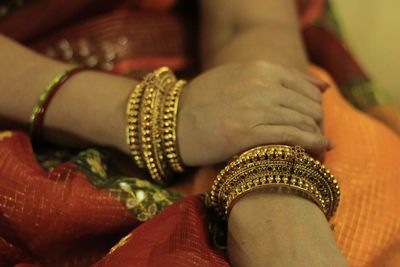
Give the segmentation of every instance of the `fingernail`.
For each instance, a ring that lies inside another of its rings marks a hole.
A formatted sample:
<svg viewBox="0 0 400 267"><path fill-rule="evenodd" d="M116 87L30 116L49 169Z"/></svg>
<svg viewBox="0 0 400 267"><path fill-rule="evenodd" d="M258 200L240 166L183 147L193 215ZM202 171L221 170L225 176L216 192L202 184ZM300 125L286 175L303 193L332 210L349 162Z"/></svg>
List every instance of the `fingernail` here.
<svg viewBox="0 0 400 267"><path fill-rule="evenodd" d="M330 84L324 81L322 81L320 88L324 93L327 89L329 89L330 85Z"/></svg>
<svg viewBox="0 0 400 267"><path fill-rule="evenodd" d="M327 149L328 151L332 150L336 147L336 143L330 139L328 139L328 144Z"/></svg>
<svg viewBox="0 0 400 267"><path fill-rule="evenodd" d="M330 84L326 82L325 81L320 79L313 76L309 76L309 79L311 83L312 83L321 89L322 92L323 90L323 92L327 90L330 86Z"/></svg>

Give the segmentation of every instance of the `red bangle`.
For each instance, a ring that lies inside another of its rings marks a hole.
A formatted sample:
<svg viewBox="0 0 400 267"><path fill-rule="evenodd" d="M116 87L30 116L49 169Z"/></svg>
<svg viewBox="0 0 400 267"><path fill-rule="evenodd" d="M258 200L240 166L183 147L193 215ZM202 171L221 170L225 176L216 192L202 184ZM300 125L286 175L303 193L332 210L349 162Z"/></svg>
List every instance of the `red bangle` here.
<svg viewBox="0 0 400 267"><path fill-rule="evenodd" d="M42 135L45 116L47 110L53 98L65 82L75 74L79 72L88 69L79 67L74 67L60 73L56 76L53 79L41 95L38 101L33 110L30 120L31 124L30 127L30 131L31 139L37 141L41 139Z"/></svg>

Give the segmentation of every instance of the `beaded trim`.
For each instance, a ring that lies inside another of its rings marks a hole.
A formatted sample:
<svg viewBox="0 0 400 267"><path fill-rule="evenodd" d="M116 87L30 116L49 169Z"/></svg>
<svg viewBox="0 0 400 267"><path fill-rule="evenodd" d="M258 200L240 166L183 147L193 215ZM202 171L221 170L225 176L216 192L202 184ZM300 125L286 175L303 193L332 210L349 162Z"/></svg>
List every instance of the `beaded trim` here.
<svg viewBox="0 0 400 267"><path fill-rule="evenodd" d="M183 162L179 157L179 150L177 142L177 122L179 99L180 95L187 82L183 80L179 80L167 93L164 104L163 113L163 141L167 159L172 170L177 173L181 173L185 171Z"/></svg>
<svg viewBox="0 0 400 267"><path fill-rule="evenodd" d="M234 203L241 197L251 191L262 188L285 188L291 191L305 193L309 199L316 203L329 219L337 209L340 198L340 188L334 176L319 161L315 160L305 153L303 148L278 145L271 145L254 148L244 153L227 165L219 174L214 182L211 193L212 204L218 213L226 219Z"/></svg>
<svg viewBox="0 0 400 267"><path fill-rule="evenodd" d="M144 89L143 85L140 83L135 86L135 88L131 94L128 102L126 114L127 114L127 127L126 129L127 143L131 152L132 157L139 168L145 168L145 163L143 157L140 150L140 142L139 123L140 119L139 117L140 109L140 105Z"/></svg>

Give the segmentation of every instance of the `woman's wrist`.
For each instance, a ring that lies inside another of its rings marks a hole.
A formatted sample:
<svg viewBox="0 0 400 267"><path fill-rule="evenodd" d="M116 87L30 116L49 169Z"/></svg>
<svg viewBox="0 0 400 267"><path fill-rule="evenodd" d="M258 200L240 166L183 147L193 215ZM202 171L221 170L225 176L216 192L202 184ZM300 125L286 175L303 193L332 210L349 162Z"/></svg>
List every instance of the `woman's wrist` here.
<svg viewBox="0 0 400 267"><path fill-rule="evenodd" d="M347 266L344 259L333 238L331 230L323 213L315 204L308 200L297 196L277 193L268 193L262 190L258 190L248 194L239 200L231 211L228 222L228 250L231 262L235 266L257 266L261 264L271 266L291 266L295 261L298 266L317 266L308 264L315 258L320 261L320 254L327 258L327 264L319 266Z"/></svg>
<svg viewBox="0 0 400 267"><path fill-rule="evenodd" d="M86 146L91 143L101 145L113 147L128 153L128 148L126 144L125 128L126 126L126 106L131 89L135 86L136 82L132 80L120 77L92 71L87 71L73 77L66 83L53 100L48 110L45 121L46 135L46 139L57 143L74 146Z"/></svg>

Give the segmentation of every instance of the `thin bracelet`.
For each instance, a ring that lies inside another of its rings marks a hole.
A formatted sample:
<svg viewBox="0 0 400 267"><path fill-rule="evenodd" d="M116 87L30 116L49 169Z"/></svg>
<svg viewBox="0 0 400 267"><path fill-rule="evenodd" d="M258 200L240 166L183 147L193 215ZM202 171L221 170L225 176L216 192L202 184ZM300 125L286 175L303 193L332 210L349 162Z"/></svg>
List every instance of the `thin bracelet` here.
<svg viewBox="0 0 400 267"><path fill-rule="evenodd" d="M30 133L31 139L36 141L40 140L43 130L44 121L46 112L53 98L58 91L65 82L71 77L75 74L81 71L86 70L86 68L78 67L73 67L63 71L55 76L40 96L39 99L34 108L30 118Z"/></svg>

